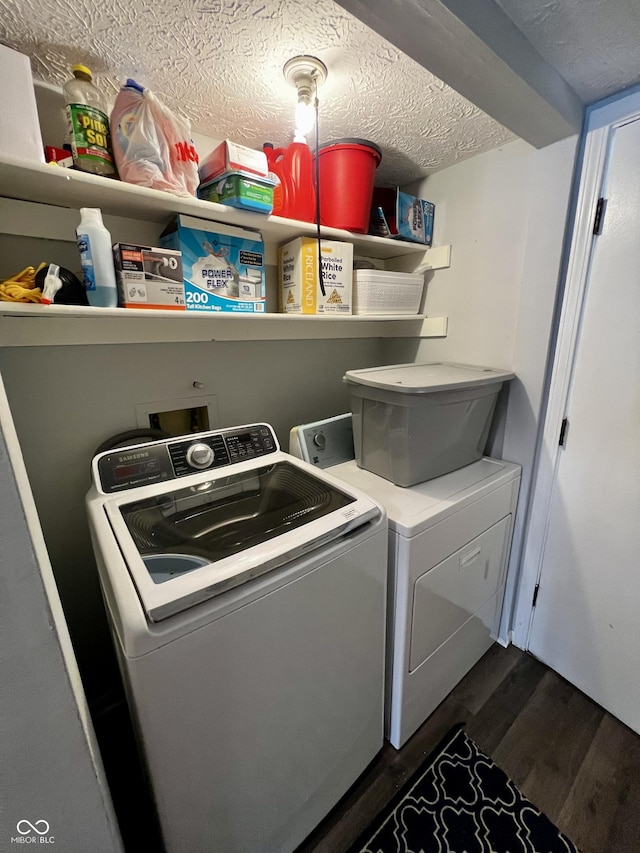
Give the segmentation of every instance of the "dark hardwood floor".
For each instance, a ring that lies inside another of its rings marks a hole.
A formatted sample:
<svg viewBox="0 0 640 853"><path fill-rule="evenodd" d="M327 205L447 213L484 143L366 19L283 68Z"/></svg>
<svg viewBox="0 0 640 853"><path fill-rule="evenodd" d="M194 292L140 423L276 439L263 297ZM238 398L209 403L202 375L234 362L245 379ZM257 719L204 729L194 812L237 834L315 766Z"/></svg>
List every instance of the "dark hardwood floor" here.
<svg viewBox="0 0 640 853"><path fill-rule="evenodd" d="M507 650L495 644L399 752L387 744L343 800L295 853L344 853L374 817L402 786L454 724L464 721L467 734L504 770L530 800L542 810L585 853L640 853L640 737L539 661L512 646Z"/></svg>

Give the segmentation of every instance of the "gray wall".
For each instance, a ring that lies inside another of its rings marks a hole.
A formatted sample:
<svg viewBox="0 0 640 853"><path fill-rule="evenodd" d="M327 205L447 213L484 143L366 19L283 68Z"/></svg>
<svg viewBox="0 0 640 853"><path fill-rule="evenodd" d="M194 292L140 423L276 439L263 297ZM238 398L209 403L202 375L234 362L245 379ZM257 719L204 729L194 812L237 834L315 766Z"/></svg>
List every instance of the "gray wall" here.
<svg viewBox="0 0 640 853"><path fill-rule="evenodd" d="M87 527L84 498L90 484L90 461L97 446L109 436L136 427L136 408L149 402L191 398L195 406L204 398L215 397L212 408L218 417L212 428L266 420L272 424L285 451L288 447L288 434L291 426L349 410L348 392L342 381L344 370L381 364L378 339L351 340L68 346L0 349L0 365L48 549L88 694L92 701L110 691L117 676ZM203 382L204 389L194 390L193 381Z"/></svg>
<svg viewBox="0 0 640 853"><path fill-rule="evenodd" d="M0 603L2 619L2 701L0 729L2 733L2 819L0 823L0 850L13 849L11 839L22 837L18 827L40 843L41 837L21 821L28 821L40 831L50 826L43 838L53 837L54 848L69 853L109 853L122 850L111 804L68 637L38 526L21 461L0 381ZM17 480L22 467L21 495ZM26 511L31 519L30 531ZM34 543L33 534L40 540Z"/></svg>

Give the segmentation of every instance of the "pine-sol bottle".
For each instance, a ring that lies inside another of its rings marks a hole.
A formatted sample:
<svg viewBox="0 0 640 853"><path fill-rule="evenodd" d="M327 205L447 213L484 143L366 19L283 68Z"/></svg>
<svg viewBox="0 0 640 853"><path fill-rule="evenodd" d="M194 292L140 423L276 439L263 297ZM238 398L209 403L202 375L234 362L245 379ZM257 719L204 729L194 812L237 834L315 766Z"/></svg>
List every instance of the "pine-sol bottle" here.
<svg viewBox="0 0 640 853"><path fill-rule="evenodd" d="M86 172L109 177L116 174L111 145L106 99L93 83L91 70L82 65L74 65L72 69L73 77L64 84L63 91L65 100L68 134L75 167Z"/></svg>

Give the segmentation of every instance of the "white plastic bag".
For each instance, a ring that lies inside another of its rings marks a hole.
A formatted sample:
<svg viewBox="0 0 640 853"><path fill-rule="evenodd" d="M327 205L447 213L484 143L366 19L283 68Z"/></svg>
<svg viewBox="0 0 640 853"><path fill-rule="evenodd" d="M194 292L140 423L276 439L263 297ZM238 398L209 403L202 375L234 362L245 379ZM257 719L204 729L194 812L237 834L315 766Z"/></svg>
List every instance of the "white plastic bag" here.
<svg viewBox="0 0 640 853"><path fill-rule="evenodd" d="M175 115L155 97L151 91L140 86L132 80L127 80L127 84L120 90L115 102L110 121L113 151L120 179L127 182L170 192L180 196L195 196L199 184L198 167L198 156L190 136L190 128L187 121Z"/></svg>
<svg viewBox="0 0 640 853"><path fill-rule="evenodd" d="M210 243L205 242L202 247L208 254L192 264L191 280L194 285L214 292L218 295L233 298L239 298L239 275L235 267L228 261L225 248L216 251Z"/></svg>

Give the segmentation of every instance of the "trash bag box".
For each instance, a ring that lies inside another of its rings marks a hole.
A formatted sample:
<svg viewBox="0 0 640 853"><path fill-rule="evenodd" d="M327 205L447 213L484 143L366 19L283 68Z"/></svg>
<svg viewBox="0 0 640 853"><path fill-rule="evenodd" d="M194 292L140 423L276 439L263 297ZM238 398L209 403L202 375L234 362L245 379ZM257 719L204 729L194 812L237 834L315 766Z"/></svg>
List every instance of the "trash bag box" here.
<svg viewBox="0 0 640 853"><path fill-rule="evenodd" d="M186 311L232 312L241 313L265 313L265 288L264 251L261 232L178 214L166 228L160 238L161 245L166 248L180 250L182 254Z"/></svg>

